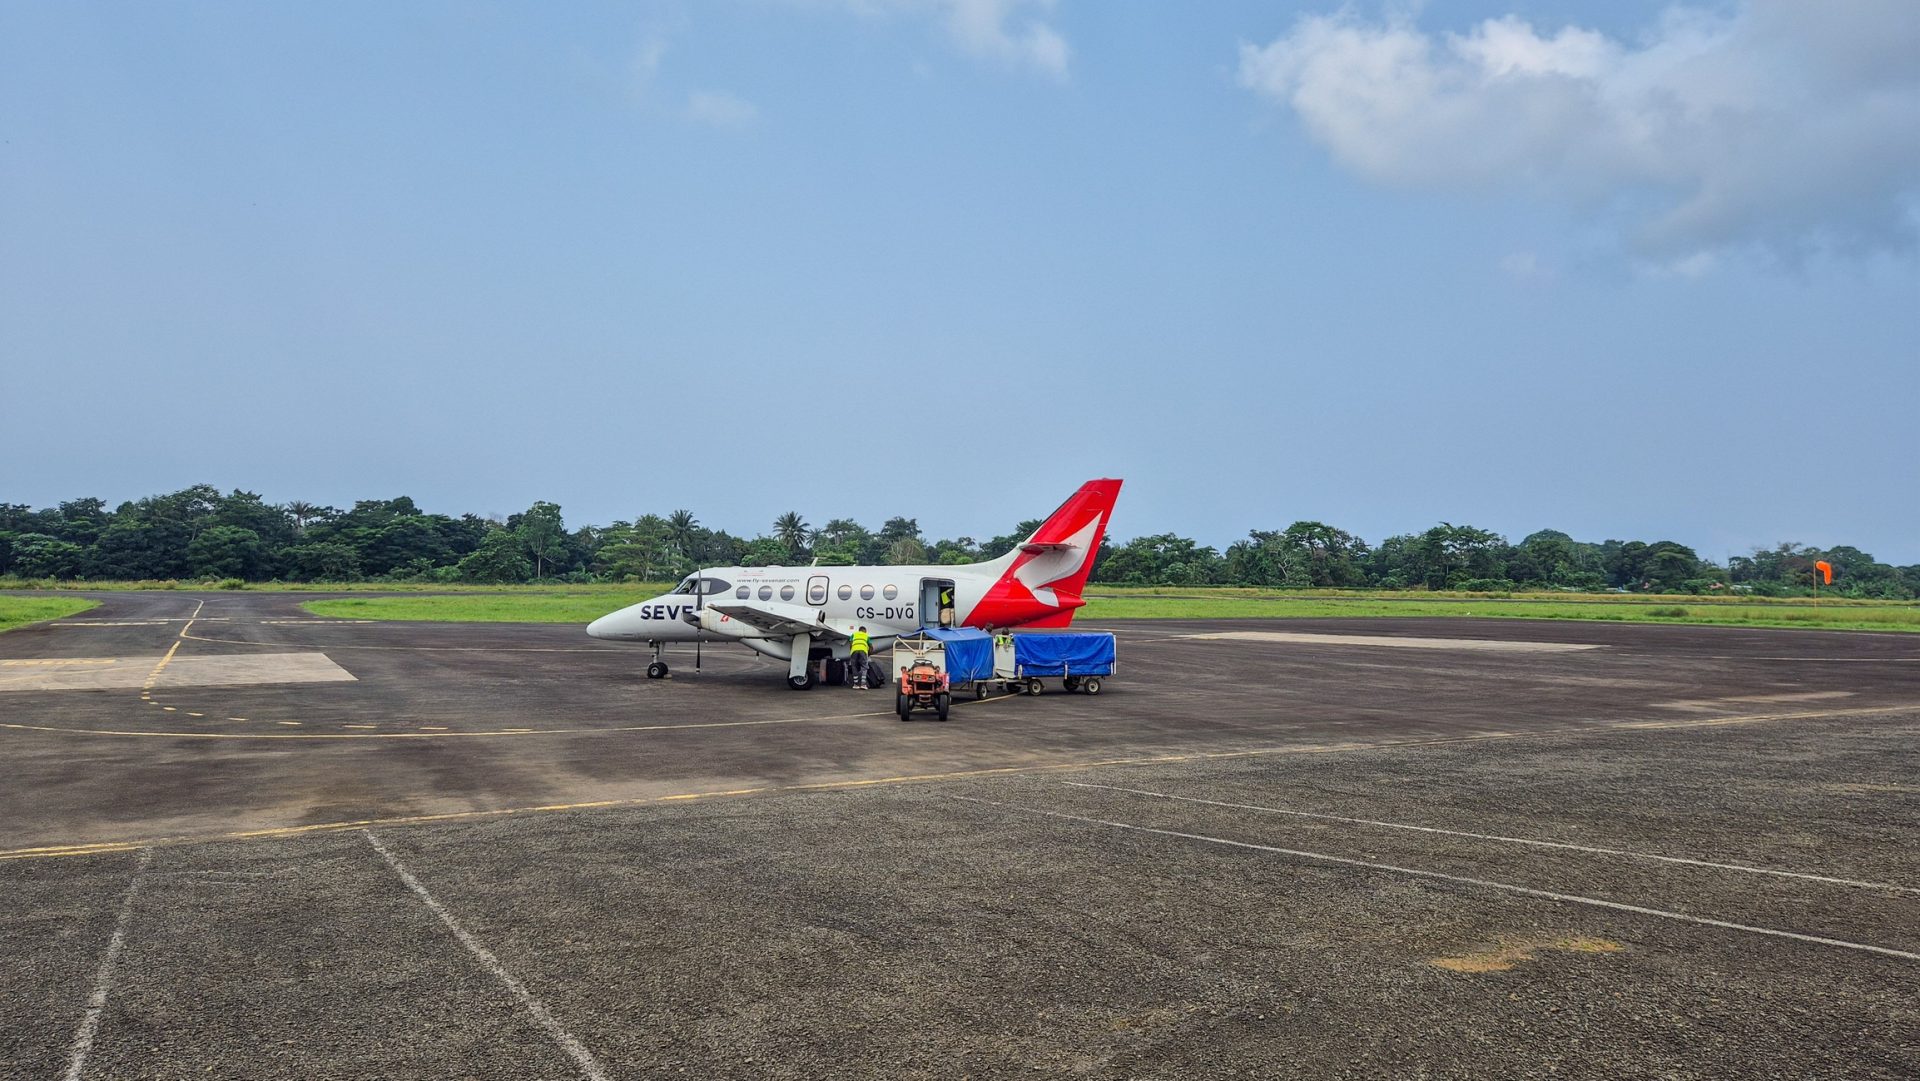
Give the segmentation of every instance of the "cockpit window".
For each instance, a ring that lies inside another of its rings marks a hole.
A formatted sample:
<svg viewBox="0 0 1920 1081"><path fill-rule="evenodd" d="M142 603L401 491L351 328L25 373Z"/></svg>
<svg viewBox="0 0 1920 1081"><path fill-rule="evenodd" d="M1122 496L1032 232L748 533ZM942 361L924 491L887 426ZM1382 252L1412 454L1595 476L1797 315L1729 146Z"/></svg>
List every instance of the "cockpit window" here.
<svg viewBox="0 0 1920 1081"><path fill-rule="evenodd" d="M679 584L672 592L673 595L690 595L694 594L699 580L695 577L688 577L679 583Z"/></svg>

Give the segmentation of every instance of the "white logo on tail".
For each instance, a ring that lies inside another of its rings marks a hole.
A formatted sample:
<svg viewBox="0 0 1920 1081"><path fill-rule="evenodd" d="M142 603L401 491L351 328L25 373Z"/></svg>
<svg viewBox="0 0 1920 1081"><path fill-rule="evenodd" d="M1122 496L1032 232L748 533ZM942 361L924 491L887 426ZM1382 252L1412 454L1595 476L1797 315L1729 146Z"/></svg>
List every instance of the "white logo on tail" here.
<svg viewBox="0 0 1920 1081"><path fill-rule="evenodd" d="M1059 607L1060 601L1049 585L1076 572L1089 556L1088 549L1097 543L1104 517L1102 513L1056 547L1041 553L1015 570L1013 575L1035 598L1051 607Z"/></svg>

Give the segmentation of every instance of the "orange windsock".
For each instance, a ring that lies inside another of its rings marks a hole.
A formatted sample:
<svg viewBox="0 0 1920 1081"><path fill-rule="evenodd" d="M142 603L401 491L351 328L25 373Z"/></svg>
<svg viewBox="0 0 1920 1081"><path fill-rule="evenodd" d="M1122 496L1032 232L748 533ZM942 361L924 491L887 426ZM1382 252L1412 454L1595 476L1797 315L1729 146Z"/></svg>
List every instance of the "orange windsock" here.
<svg viewBox="0 0 1920 1081"><path fill-rule="evenodd" d="M1815 562L1814 566L1816 570L1822 578L1822 584L1831 585L1833 580L1833 568L1829 561L1820 560Z"/></svg>

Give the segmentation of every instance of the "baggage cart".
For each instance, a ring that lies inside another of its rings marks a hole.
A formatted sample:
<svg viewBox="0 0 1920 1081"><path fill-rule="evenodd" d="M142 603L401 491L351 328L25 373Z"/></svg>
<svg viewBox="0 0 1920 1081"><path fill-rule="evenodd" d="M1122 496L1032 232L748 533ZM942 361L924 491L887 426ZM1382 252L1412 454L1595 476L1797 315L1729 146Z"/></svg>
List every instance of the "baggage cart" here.
<svg viewBox="0 0 1920 1081"><path fill-rule="evenodd" d="M896 709L901 721L908 721L916 710L932 710L940 721L948 720L953 686L973 684L993 674L993 646L991 638L983 632L971 628L953 629L930 628L895 638L892 659L896 690Z"/></svg>
<svg viewBox="0 0 1920 1081"><path fill-rule="evenodd" d="M1018 635L1013 636L1014 669L1016 677L1021 680L1027 693L1034 696L1042 692L1042 677L1059 678L1065 691L1098 695L1102 689L1102 679L1113 676L1117 663L1117 646L1115 636L1107 632L1061 632Z"/></svg>
<svg viewBox="0 0 1920 1081"><path fill-rule="evenodd" d="M992 689L1038 696L1044 690L1043 677L1061 678L1063 689L1076 693L1100 694L1103 680L1115 673L1117 652L1115 635L1105 632L1064 632L1013 635L1005 633L995 637L993 677L973 683L975 698L983 698Z"/></svg>

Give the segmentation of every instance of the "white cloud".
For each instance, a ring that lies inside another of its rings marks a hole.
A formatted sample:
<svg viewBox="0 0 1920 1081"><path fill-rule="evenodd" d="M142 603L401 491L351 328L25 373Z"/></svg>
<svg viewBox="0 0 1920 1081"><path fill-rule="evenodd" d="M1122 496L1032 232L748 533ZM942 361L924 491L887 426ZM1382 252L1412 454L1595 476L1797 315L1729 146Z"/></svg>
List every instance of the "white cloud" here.
<svg viewBox="0 0 1920 1081"><path fill-rule="evenodd" d="M715 91L697 91L690 94L686 110L686 117L693 121L719 127L729 128L746 126L759 118L758 109L751 102L731 94Z"/></svg>
<svg viewBox="0 0 1920 1081"><path fill-rule="evenodd" d="M1499 263L1500 269L1513 278L1523 281L1529 281L1550 279L1552 274L1549 268L1542 264L1537 254L1531 251L1514 251L1502 258Z"/></svg>
<svg viewBox="0 0 1920 1081"><path fill-rule="evenodd" d="M693 91L688 94L683 107L677 108L672 104L679 92L660 87L661 75L673 35L682 28L676 23L657 22L645 29L628 59L624 78L628 100L646 114L658 118L675 118L721 128L737 128L753 124L759 117L759 111L753 103L734 94L712 90Z"/></svg>
<svg viewBox="0 0 1920 1081"><path fill-rule="evenodd" d="M653 84L667 50L667 41L663 35L651 34L644 38L634 52L628 68L629 99L636 103L644 102L651 93Z"/></svg>
<svg viewBox="0 0 1920 1081"><path fill-rule="evenodd" d="M1628 244L1643 256L1689 269L1711 264L1700 255L1757 243L1791 258L1821 248L1852 253L1912 249L1920 235L1920 21L1912 0L1749 0L1726 15L1688 7L1671 7L1642 37L1629 43L1573 26L1546 33L1514 15L1486 21L1464 34L1431 34L1404 17L1371 23L1346 14L1303 17L1288 33L1263 46L1242 45L1241 84L1297 114L1308 133L1348 169L1379 184L1473 190L1522 188L1623 222Z"/></svg>
<svg viewBox="0 0 1920 1081"><path fill-rule="evenodd" d="M937 19L954 45L971 55L1034 68L1058 80L1067 79L1071 50L1066 40L1047 20L1055 0L842 0L845 6L869 15L894 14L920 15Z"/></svg>
<svg viewBox="0 0 1920 1081"><path fill-rule="evenodd" d="M948 32L963 49L974 54L1030 65L1058 79L1067 78L1069 49L1065 39L1044 20L1044 11L1052 6L1048 0L941 0L936 6L943 9Z"/></svg>

